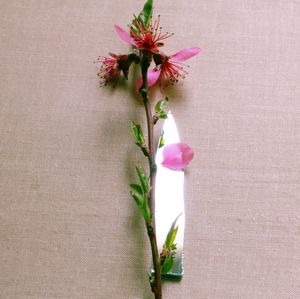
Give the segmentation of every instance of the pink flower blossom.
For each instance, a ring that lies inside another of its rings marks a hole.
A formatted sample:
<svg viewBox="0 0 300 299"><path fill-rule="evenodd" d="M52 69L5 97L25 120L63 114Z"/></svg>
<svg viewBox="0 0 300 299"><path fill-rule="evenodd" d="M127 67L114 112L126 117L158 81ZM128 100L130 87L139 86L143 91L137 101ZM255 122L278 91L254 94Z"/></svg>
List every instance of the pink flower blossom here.
<svg viewBox="0 0 300 299"><path fill-rule="evenodd" d="M148 73L147 81L148 79L148 87L150 87L160 80L161 82L166 83L173 84L177 82L179 78L184 79L187 72L185 71L181 62L187 60L200 53L201 49L197 47L191 47L193 48L188 48L180 51L170 56L168 56L160 52L155 54L154 59L157 65L153 70L149 69L147 75ZM143 78L139 77L136 84L136 91L140 88L142 84L142 79Z"/></svg>
<svg viewBox="0 0 300 299"><path fill-rule="evenodd" d="M130 30L130 34L123 29L119 25L115 25L116 32L121 39L127 43L135 46L139 49L144 49L154 53L158 52L158 47L163 46L162 41L167 38L173 35L173 34L166 33L162 34L162 29L159 25L160 21L159 15L158 18L155 22L150 24L149 28L145 28L143 24L136 17L133 21L133 25Z"/></svg>
<svg viewBox="0 0 300 299"><path fill-rule="evenodd" d="M194 157L194 153L192 149L186 144L182 143L173 143L175 144L166 145L163 149L163 153L162 151L163 158L162 165L172 170L179 171L186 167L193 158Z"/></svg>
<svg viewBox="0 0 300 299"><path fill-rule="evenodd" d="M178 82L179 78L184 79L187 73L184 68L184 64L181 62L187 60L200 53L201 49L197 47L192 48L188 48L180 51L170 56L160 53L156 59L157 65L155 69L160 72L160 76L158 78L163 82L171 84Z"/></svg>
<svg viewBox="0 0 300 299"><path fill-rule="evenodd" d="M108 54L112 57L108 57L100 56L99 57L97 61L102 63L102 64L99 71L97 75L102 79L102 83L101 81L100 84L105 86L110 82L117 78L120 74L121 70L119 67L119 65L118 61L120 60L121 56L122 55L118 55L111 53Z"/></svg>
<svg viewBox="0 0 300 299"><path fill-rule="evenodd" d="M119 55L111 53L109 53L110 57L108 57L100 56L97 61L98 62L102 63L102 64L99 71L97 75L102 79L102 83L101 81L100 84L105 86L119 77L121 71L123 71L124 75L127 79L128 70L130 66L131 62L129 62L128 57L128 55Z"/></svg>

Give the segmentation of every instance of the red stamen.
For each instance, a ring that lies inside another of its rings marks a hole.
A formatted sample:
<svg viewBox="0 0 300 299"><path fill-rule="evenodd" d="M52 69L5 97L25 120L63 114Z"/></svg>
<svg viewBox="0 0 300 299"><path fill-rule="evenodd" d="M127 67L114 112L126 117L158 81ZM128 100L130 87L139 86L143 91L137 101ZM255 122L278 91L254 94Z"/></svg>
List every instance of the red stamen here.
<svg viewBox="0 0 300 299"><path fill-rule="evenodd" d="M168 33L162 34L162 29L163 28L159 27L160 21L160 16L158 16L158 19L154 21L154 25L151 18L151 20L150 28L145 28L143 23L141 23L136 17L134 20L134 25L138 30L140 32L135 32L137 31L132 28L131 29L131 34L135 41L137 48L144 49L154 52L158 52L158 47L162 46L162 45L161 41L173 35Z"/></svg>

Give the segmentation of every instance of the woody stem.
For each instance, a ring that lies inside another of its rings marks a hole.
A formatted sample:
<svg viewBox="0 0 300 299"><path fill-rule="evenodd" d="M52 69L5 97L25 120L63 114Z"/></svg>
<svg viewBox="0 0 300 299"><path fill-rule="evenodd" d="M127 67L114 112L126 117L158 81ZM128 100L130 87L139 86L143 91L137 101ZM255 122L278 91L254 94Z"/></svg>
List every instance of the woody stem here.
<svg viewBox="0 0 300 299"><path fill-rule="evenodd" d="M147 121L148 137L148 145L149 153L148 157L150 177L150 187L151 189L149 199L149 205L152 215L152 219L146 222L146 226L149 239L151 247L153 263L154 271L154 281L150 281L152 291L155 295L155 299L162 299L161 267L159 254L157 244L155 222L155 181L156 173L155 154L154 135L153 131L154 125L154 120L152 114L151 107L148 96L148 91L147 74L150 64L152 58L150 52L144 52L141 61L142 85L139 91L142 96L146 114Z"/></svg>

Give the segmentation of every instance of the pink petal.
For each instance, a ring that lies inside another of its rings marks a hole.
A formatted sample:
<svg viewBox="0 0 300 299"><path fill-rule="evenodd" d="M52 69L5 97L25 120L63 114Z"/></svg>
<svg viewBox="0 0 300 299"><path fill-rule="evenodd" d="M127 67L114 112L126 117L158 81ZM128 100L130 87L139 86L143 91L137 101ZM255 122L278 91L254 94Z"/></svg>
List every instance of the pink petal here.
<svg viewBox="0 0 300 299"><path fill-rule="evenodd" d="M163 150L163 160L162 165L172 170L179 171L186 167L193 158L194 157L194 153L192 149L186 144L182 143L176 143L165 146Z"/></svg>
<svg viewBox="0 0 300 299"><path fill-rule="evenodd" d="M148 86L150 87L154 85L156 83L159 78L161 71L162 70L150 70L149 68L147 75Z"/></svg>
<svg viewBox="0 0 300 299"><path fill-rule="evenodd" d="M129 34L119 26L118 25L114 25L116 32L121 39L125 42L132 45L135 45L135 42L133 38L131 38Z"/></svg>
<svg viewBox="0 0 300 299"><path fill-rule="evenodd" d="M159 78L161 71L162 70L153 70L149 69L147 73L148 88L154 85L157 81ZM136 85L136 90L137 92L142 85L142 78L140 77L139 76Z"/></svg>
<svg viewBox="0 0 300 299"><path fill-rule="evenodd" d="M171 59L175 61L184 61L198 54L202 51L200 48L196 47L191 47L193 48L188 48L180 51L172 55L171 54Z"/></svg>

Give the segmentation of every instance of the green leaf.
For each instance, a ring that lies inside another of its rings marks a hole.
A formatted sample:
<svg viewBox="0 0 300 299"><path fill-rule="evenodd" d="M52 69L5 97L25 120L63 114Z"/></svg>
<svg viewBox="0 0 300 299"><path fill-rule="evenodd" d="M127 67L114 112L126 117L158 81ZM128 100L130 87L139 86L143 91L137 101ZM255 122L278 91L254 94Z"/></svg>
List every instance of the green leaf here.
<svg viewBox="0 0 300 299"><path fill-rule="evenodd" d="M143 215L145 220L147 221L152 219L152 214L149 206L148 201L146 198L144 203L143 210Z"/></svg>
<svg viewBox="0 0 300 299"><path fill-rule="evenodd" d="M151 220L152 216L152 215L148 202L147 195L144 194L141 186L137 184L130 184L131 192L130 192L132 197L138 206L143 215L143 216L146 221Z"/></svg>
<svg viewBox="0 0 300 299"><path fill-rule="evenodd" d="M176 237L178 230L178 225L176 228L175 226L178 219L182 214L181 212L175 219L172 224L166 238L164 245L166 248L171 249L172 246L176 238Z"/></svg>
<svg viewBox="0 0 300 299"><path fill-rule="evenodd" d="M165 119L167 118L167 112L166 114L165 109L168 103L168 97L164 98L166 99L160 101L155 105L155 109L156 115L158 118Z"/></svg>
<svg viewBox="0 0 300 299"><path fill-rule="evenodd" d="M173 260L176 253L177 246L174 242L176 238L178 230L178 226L176 226L176 223L178 219L181 215L183 213L180 213L175 219L171 225L164 244L163 249L160 255L160 259L162 267L162 273L165 274L170 271L173 265Z"/></svg>
<svg viewBox="0 0 300 299"><path fill-rule="evenodd" d="M152 17L153 9L153 0L148 0L145 4L142 11L140 12L138 16L134 15L134 18L131 24L130 25L131 30L138 34L139 36L141 33L139 28L139 24L141 26L145 29L149 29L150 23Z"/></svg>
<svg viewBox="0 0 300 299"><path fill-rule="evenodd" d="M138 165L136 167L137 174L139 178L143 192L144 195L148 195L150 189L149 182L149 177L147 176L146 175L144 170L142 166Z"/></svg>
<svg viewBox="0 0 300 299"><path fill-rule="evenodd" d="M159 148L163 147L165 145L165 141L163 137L164 136L161 136L159 142Z"/></svg>
<svg viewBox="0 0 300 299"><path fill-rule="evenodd" d="M168 237L166 241L166 246L171 249L172 249L172 248L174 244L174 242L176 238L178 230L178 226L176 227L170 232L169 231Z"/></svg>
<svg viewBox="0 0 300 299"><path fill-rule="evenodd" d="M163 263L161 271L162 271L162 274L165 274L170 271L173 265L174 256L170 253L166 258Z"/></svg>
<svg viewBox="0 0 300 299"><path fill-rule="evenodd" d="M140 182L140 184L130 184L131 191L131 195L135 201L143 215L144 219L147 221L152 219L152 214L149 206L148 199L149 195L150 187L149 177L147 176L146 175L144 170L142 166L138 165L136 167L137 174L139 178Z"/></svg>
<svg viewBox="0 0 300 299"><path fill-rule="evenodd" d="M145 26L145 28L149 28L150 22L152 16L153 8L153 0L148 0L145 4L141 13L139 14L138 18L140 18Z"/></svg>
<svg viewBox="0 0 300 299"><path fill-rule="evenodd" d="M130 184L130 187L134 193L136 193L142 196L143 196L143 191L140 185L136 184Z"/></svg>
<svg viewBox="0 0 300 299"><path fill-rule="evenodd" d="M159 117L162 119L167 119L167 113L163 111L164 112L161 112Z"/></svg>
<svg viewBox="0 0 300 299"><path fill-rule="evenodd" d="M133 192L131 192L131 195L134 200L140 209L141 208L142 208L144 200L145 199L141 196Z"/></svg>
<svg viewBox="0 0 300 299"><path fill-rule="evenodd" d="M133 122L132 123L132 132L135 140L135 144L140 147L140 148L145 156L148 157L149 157L149 153L144 137L143 131L140 125Z"/></svg>
<svg viewBox="0 0 300 299"><path fill-rule="evenodd" d="M162 112L162 110L163 112L165 108L168 103L168 97L165 98L165 99L158 102L155 106L155 111L158 113Z"/></svg>
<svg viewBox="0 0 300 299"><path fill-rule="evenodd" d="M140 189L142 188L138 185L136 184L132 184L130 185L131 191L131 193L130 191L132 197L135 201L137 205L138 205L140 209L141 208L144 206L145 199L144 195L139 192L138 187L140 187ZM138 191L136 191L137 189Z"/></svg>
<svg viewBox="0 0 300 299"><path fill-rule="evenodd" d="M145 141L142 129L140 125L133 122L132 123L132 132L135 139L135 143L139 146L140 146L144 145Z"/></svg>

